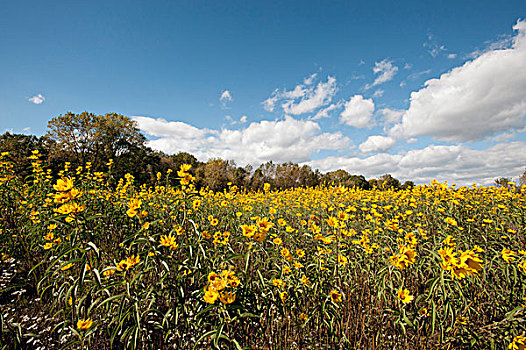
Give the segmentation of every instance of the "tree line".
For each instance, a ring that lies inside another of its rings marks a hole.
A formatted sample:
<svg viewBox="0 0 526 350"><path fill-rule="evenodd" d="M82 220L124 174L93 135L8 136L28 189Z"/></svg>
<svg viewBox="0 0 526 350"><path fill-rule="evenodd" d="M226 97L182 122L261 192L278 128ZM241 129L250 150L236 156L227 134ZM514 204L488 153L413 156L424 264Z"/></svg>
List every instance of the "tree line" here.
<svg viewBox="0 0 526 350"><path fill-rule="evenodd" d="M312 187L322 184L332 184L365 189L377 188L382 189L400 189L409 188L414 185L412 181L401 182L388 173L377 179L367 179L362 175L354 175L342 169L325 173L312 169L307 165L301 165L291 162L277 164L270 161L254 169L250 164L244 167L236 165L234 161L214 157L203 163L190 153L182 152L170 155L147 147L147 139L140 131L136 122L125 116L114 113L101 115L85 112L80 114L68 113L49 120L46 134L40 137L32 135L5 133L0 136L0 152L9 152L8 158L13 162L16 173L25 178L31 175L31 162L28 158L33 150L39 151L46 166L50 169L55 177L63 167L65 162L71 163L70 167L74 169L79 166L85 166L89 161L92 171L106 172L108 160L113 159L112 172L114 178L118 179L128 173L134 176L137 182L151 184L155 182L157 172L166 174L169 169L176 172L183 163L192 165L191 171L196 180L196 187L218 191L225 189L229 184L254 190L262 189L266 182L275 188L285 189L299 187Z"/></svg>

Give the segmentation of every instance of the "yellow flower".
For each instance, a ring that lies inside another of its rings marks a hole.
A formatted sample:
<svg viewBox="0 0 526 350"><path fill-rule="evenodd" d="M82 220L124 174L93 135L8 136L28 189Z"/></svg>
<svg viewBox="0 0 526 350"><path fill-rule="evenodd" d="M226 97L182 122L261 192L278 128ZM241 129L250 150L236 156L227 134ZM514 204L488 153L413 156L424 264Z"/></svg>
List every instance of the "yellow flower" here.
<svg viewBox="0 0 526 350"><path fill-rule="evenodd" d="M139 256L135 257L133 254L132 256L127 258L127 262L131 265L129 266L132 267L140 262L140 260Z"/></svg>
<svg viewBox="0 0 526 350"><path fill-rule="evenodd" d="M274 244L279 245L283 244L282 243L282 239L278 237L279 238L276 238L273 240Z"/></svg>
<svg viewBox="0 0 526 350"><path fill-rule="evenodd" d="M273 279L273 285L277 287L282 288L286 286L285 282L284 282L280 279Z"/></svg>
<svg viewBox="0 0 526 350"><path fill-rule="evenodd" d="M418 313L420 314L418 315L424 316L428 316L430 315L428 309L424 307L420 309L419 309Z"/></svg>
<svg viewBox="0 0 526 350"><path fill-rule="evenodd" d="M127 259L123 259L125 260L121 260L118 264L117 262L117 267L116 265L118 271L125 271L132 267L131 266Z"/></svg>
<svg viewBox="0 0 526 350"><path fill-rule="evenodd" d="M503 248L503 249L501 252L502 257L505 261L509 263L514 260L516 259L514 257L516 254L517 253L509 249Z"/></svg>
<svg viewBox="0 0 526 350"><path fill-rule="evenodd" d="M457 226L457 221L455 219L448 217L444 220L447 221L445 222L453 226Z"/></svg>
<svg viewBox="0 0 526 350"><path fill-rule="evenodd" d="M44 244L44 249L46 250L51 249L53 244L50 242L46 242L48 243Z"/></svg>
<svg viewBox="0 0 526 350"><path fill-rule="evenodd" d="M290 267L285 265L282 270L283 272L283 274L287 274L291 272L292 271Z"/></svg>
<svg viewBox="0 0 526 350"><path fill-rule="evenodd" d="M454 237L453 237L450 235L449 234L443 242L446 246L447 245L451 247L455 247L456 245Z"/></svg>
<svg viewBox="0 0 526 350"><path fill-rule="evenodd" d="M63 271L65 271L69 269L73 266L73 263L69 263L69 264L62 266L61 269Z"/></svg>
<svg viewBox="0 0 526 350"><path fill-rule="evenodd" d="M264 232L258 232L254 234L254 240L256 240L256 241L261 243L262 242L265 240L266 236Z"/></svg>
<svg viewBox="0 0 526 350"><path fill-rule="evenodd" d="M405 304L406 304L412 301L415 298L410 294L409 290L400 288L397 293L397 297Z"/></svg>
<svg viewBox="0 0 526 350"><path fill-rule="evenodd" d="M243 233L244 236L249 238L253 236L256 232L257 229L255 225L241 225L241 226Z"/></svg>
<svg viewBox="0 0 526 350"><path fill-rule="evenodd" d="M203 298L205 302L210 304L214 304L217 299L218 299L219 295L219 293L215 290L211 288L205 288L205 293L203 297Z"/></svg>
<svg viewBox="0 0 526 350"><path fill-rule="evenodd" d="M220 301L224 304L230 304L234 302L235 300L236 295L234 293L228 292L223 292L225 293L221 293L219 297Z"/></svg>
<svg viewBox="0 0 526 350"><path fill-rule="evenodd" d="M513 341L508 347L510 350L525 350L526 348L526 337L519 335L514 338Z"/></svg>
<svg viewBox="0 0 526 350"><path fill-rule="evenodd" d="M282 248L280 252L283 257L290 261L291 259L292 261L292 256L289 250L290 249L284 248Z"/></svg>
<svg viewBox="0 0 526 350"><path fill-rule="evenodd" d="M186 172L190 170L191 169L191 165L189 164L182 164L180 167L180 171Z"/></svg>
<svg viewBox="0 0 526 350"><path fill-rule="evenodd" d="M264 218L262 219L258 219L257 221L257 225L260 231L260 232L267 233L270 229L270 228L274 226L274 224L273 223L268 221L268 218Z"/></svg>
<svg viewBox="0 0 526 350"><path fill-rule="evenodd" d="M93 322L94 321L90 318L86 319L79 319L77 322L77 329L82 330L86 330L92 327Z"/></svg>
<svg viewBox="0 0 526 350"><path fill-rule="evenodd" d="M413 264L415 263L415 259L416 253L414 249L410 247L402 246L400 246L399 253L394 255L389 258L391 264L400 269L405 269L408 265Z"/></svg>
<svg viewBox="0 0 526 350"><path fill-rule="evenodd" d="M330 218L325 220L329 226L334 228L338 226L338 220L334 217L330 217Z"/></svg>
<svg viewBox="0 0 526 350"><path fill-rule="evenodd" d="M457 320L458 323L462 325L467 325L468 323L466 317L465 317L461 315L459 315L456 320Z"/></svg>
<svg viewBox="0 0 526 350"><path fill-rule="evenodd" d="M284 304L288 296L288 293L284 291L280 293L280 299L281 299Z"/></svg>
<svg viewBox="0 0 526 350"><path fill-rule="evenodd" d="M465 268L469 272L473 274L479 274L477 273L483 269L481 265L483 262L475 252L470 250L465 250L467 251L461 252L460 258L460 265Z"/></svg>
<svg viewBox="0 0 526 350"><path fill-rule="evenodd" d="M166 247L168 247L172 250L174 250L178 248L178 245L175 240L177 238L170 233L169 234L168 236L164 235L161 236L160 240L160 244Z"/></svg>
<svg viewBox="0 0 526 350"><path fill-rule="evenodd" d="M310 282L307 276L303 276L301 279L301 280L304 284L308 286L309 284L310 286Z"/></svg>
<svg viewBox="0 0 526 350"><path fill-rule="evenodd" d="M336 303L341 303L342 301L342 295L339 291L335 290L334 290L330 292L330 296L332 301Z"/></svg>
<svg viewBox="0 0 526 350"><path fill-rule="evenodd" d="M476 244L473 248L474 251L480 253L484 252L484 249L483 249L477 245Z"/></svg>
<svg viewBox="0 0 526 350"><path fill-rule="evenodd" d="M300 258L305 256L305 251L300 249L299 249L295 251L297 252L296 253Z"/></svg>
<svg viewBox="0 0 526 350"><path fill-rule="evenodd" d="M114 274L116 270L115 268L112 268L105 270L103 273L104 276L110 276Z"/></svg>
<svg viewBox="0 0 526 350"><path fill-rule="evenodd" d="M57 182L53 187L55 191L64 192L70 191L73 187L73 180L69 178L61 178L63 179L58 179Z"/></svg>
<svg viewBox="0 0 526 350"><path fill-rule="evenodd" d="M338 261L339 263L344 265L348 263L348 258L342 255L338 255Z"/></svg>

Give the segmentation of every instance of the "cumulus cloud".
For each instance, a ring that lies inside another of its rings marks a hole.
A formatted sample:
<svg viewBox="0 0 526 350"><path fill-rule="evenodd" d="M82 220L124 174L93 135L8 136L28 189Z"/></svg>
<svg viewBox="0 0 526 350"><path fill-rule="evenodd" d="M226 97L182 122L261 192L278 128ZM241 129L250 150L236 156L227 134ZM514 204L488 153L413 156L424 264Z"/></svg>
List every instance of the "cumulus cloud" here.
<svg viewBox="0 0 526 350"><path fill-rule="evenodd" d="M378 75L372 84L367 84L365 87L366 90L389 81L392 80L398 71L398 67L392 64L392 61L388 60L389 59L385 59L379 62L375 62L375 65L373 69L374 74L378 74Z"/></svg>
<svg viewBox="0 0 526 350"><path fill-rule="evenodd" d="M455 142L476 141L495 134L524 126L526 113L526 21L518 21L513 28L517 33L511 47L486 52L461 66L457 67L435 79L427 80L424 88L411 93L409 109L403 115L402 122L391 129L390 136L402 137L421 136L428 135L440 140Z"/></svg>
<svg viewBox="0 0 526 350"><path fill-rule="evenodd" d="M372 99L364 99L362 95L356 95L351 97L351 99L345 103L345 107L340 116L340 123L344 123L350 126L353 126L359 128L363 128L369 126L371 123L371 119L375 108L374 103Z"/></svg>
<svg viewBox="0 0 526 350"><path fill-rule="evenodd" d="M326 82L321 81L317 84L313 84L318 74L314 74L303 80L303 84L299 84L292 90L282 90L276 89L269 98L262 102L264 109L270 112L274 111L276 104L281 101L281 107L286 114L295 115L299 115L307 113L311 113L321 107L328 105L337 91L336 78L328 76Z"/></svg>
<svg viewBox="0 0 526 350"><path fill-rule="evenodd" d="M385 151L394 146L396 142L393 138L386 136L376 135L372 135L374 136L369 136L365 142L361 143L359 147L360 151L364 153L368 153L380 151Z"/></svg>
<svg viewBox="0 0 526 350"><path fill-rule="evenodd" d="M386 108L382 108L384 109L379 110L380 113L383 117L383 121L387 124L389 124L398 123L402 117L405 111L401 110L397 110Z"/></svg>
<svg viewBox="0 0 526 350"><path fill-rule="evenodd" d="M443 146L439 145L431 145L421 149L417 149L398 154L379 153L366 158L352 157L340 157L336 156L308 162L313 168L318 168L323 172L343 169L355 174L361 174L368 178L376 178L384 174L389 173L401 180L409 179L419 183L427 183L434 179L441 181L455 182L460 185L468 185L473 183L484 184L492 184L494 179L502 176L509 177L516 177L523 173L526 160L526 144L522 142L511 142L499 144L482 150L471 149L462 145Z"/></svg>
<svg viewBox="0 0 526 350"><path fill-rule="evenodd" d="M42 104L45 100L46 99L43 95L39 93L39 94L32 97L28 98L28 101L33 103L34 104Z"/></svg>
<svg viewBox="0 0 526 350"><path fill-rule="evenodd" d="M161 150L170 154L182 151L191 153L194 152L201 152L206 149L207 143L207 139L218 132L208 129L200 129L186 123L177 121L170 121L160 118L153 118L140 116L131 117L137 123L140 129L147 134L158 139L150 141L152 147L156 149Z"/></svg>
<svg viewBox="0 0 526 350"><path fill-rule="evenodd" d="M257 165L271 160L277 162L304 162L310 160L313 153L322 150L341 150L349 147L351 141L339 132L333 133L324 133L316 122L307 120L297 120L287 115L284 120L255 122L251 123L245 128L238 130L224 129L220 130L200 129L182 122L170 122L160 118L138 117L132 117L138 124L140 129L147 134L159 138L149 141L149 147L171 154L183 151L194 154L197 158L204 161L213 157L220 157L224 159L231 159L241 165L248 164Z"/></svg>
<svg viewBox="0 0 526 350"><path fill-rule="evenodd" d="M240 118L239 122L242 123L246 123L247 121L247 117L248 116L244 115Z"/></svg>
<svg viewBox="0 0 526 350"><path fill-rule="evenodd" d="M221 94L219 100L223 108L225 108L226 107L228 103L232 102L233 100L231 93L229 90L224 90Z"/></svg>

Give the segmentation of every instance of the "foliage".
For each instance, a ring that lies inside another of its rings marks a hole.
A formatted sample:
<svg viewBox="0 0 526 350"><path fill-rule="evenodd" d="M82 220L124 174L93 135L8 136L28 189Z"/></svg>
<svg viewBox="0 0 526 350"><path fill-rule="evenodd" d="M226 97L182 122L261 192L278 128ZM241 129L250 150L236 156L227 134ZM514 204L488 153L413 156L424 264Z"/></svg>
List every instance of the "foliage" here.
<svg viewBox="0 0 526 350"><path fill-rule="evenodd" d="M90 163L94 171L101 171L109 159L114 159L114 171L122 176L128 172L133 173L142 180L149 181L148 175L140 171L145 169L136 165L140 163L147 164L158 163L159 159L153 162L150 158L157 156L153 151L145 146L146 139L140 132L135 122L129 118L115 113L108 113L104 115L96 115L92 113L84 112L80 114L68 113L51 119L48 124L48 131L45 136L48 143L47 147L52 161L71 162L74 167Z"/></svg>
<svg viewBox="0 0 526 350"><path fill-rule="evenodd" d="M195 177L190 165L155 175L155 183L140 185L130 173L119 179L113 177L113 162L106 163L106 171L95 171L89 163L77 168L65 164L56 178L43 166L41 153L34 151L30 157L32 165L31 182L18 178L8 154L2 153L0 164L0 271L0 347L156 349L161 348L313 349L326 348L388 349L399 348L462 348L501 349L513 343L519 349L525 329L524 317L526 292L525 187L518 191L508 187L452 187L435 182L402 190L366 190L337 186L299 187L281 191L266 183L256 193L230 184L224 192L194 188Z"/></svg>

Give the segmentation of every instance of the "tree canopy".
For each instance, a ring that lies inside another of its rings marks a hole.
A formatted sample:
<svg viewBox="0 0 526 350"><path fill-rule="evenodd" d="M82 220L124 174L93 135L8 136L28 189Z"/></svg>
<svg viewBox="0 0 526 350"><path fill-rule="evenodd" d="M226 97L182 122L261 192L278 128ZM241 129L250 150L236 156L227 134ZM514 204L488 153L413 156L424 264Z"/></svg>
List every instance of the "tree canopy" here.
<svg viewBox="0 0 526 350"><path fill-rule="evenodd" d="M82 164L88 162L92 163L93 168L98 169L109 159L116 159L129 153L143 148L147 139L141 134L136 122L127 117L114 113L110 113L103 115L96 115L92 113L84 112L80 114L68 113L51 119L48 124L48 131L45 137L54 145L50 149L52 158L66 158L75 160Z"/></svg>

